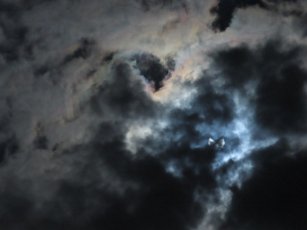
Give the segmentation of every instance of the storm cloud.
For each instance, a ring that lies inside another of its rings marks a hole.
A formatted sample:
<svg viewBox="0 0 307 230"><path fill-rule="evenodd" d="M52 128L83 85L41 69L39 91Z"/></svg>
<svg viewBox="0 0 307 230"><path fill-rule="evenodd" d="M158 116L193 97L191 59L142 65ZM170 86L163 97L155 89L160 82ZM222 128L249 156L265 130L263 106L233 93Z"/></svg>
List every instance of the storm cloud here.
<svg viewBox="0 0 307 230"><path fill-rule="evenodd" d="M55 0L23 1L0 1L0 184L0 227L6 230L51 229L109 230L130 229L154 230L281 229L306 229L306 176L307 82L305 33L302 28L306 6L303 1L158 1L154 0L130 1L59 1ZM212 145L212 141L224 140L225 146Z"/></svg>

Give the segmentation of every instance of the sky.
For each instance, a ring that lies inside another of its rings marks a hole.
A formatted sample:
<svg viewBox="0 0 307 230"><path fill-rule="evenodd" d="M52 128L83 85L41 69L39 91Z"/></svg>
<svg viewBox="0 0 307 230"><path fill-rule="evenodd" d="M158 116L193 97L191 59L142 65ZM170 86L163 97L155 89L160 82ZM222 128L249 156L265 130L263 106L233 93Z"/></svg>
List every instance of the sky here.
<svg viewBox="0 0 307 230"><path fill-rule="evenodd" d="M307 230L307 4L304 0L41 0L0 0L0 228L4 230L260 230ZM226 143L220 147L221 140Z"/></svg>

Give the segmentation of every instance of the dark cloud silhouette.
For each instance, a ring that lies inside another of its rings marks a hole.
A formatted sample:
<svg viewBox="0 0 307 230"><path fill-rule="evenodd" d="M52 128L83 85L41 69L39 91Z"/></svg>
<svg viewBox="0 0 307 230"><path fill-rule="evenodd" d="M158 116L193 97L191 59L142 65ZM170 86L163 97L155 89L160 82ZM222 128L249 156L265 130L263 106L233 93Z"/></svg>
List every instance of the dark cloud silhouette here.
<svg viewBox="0 0 307 230"><path fill-rule="evenodd" d="M255 69L255 65L257 65L256 60L257 57L255 55L247 46L234 47L236 48L222 50L213 54L213 58L214 58L216 63L216 67L222 68L222 69L226 76L226 79L228 79L227 84L232 87L240 88L254 77Z"/></svg>
<svg viewBox="0 0 307 230"><path fill-rule="evenodd" d="M133 190L126 192L124 196L111 199L108 199L109 206L103 216L92 222L89 226L93 226L93 229L105 228L110 229L120 229L124 227L130 229L188 229L196 226L203 214L202 206L194 200L195 183L189 181L190 177L184 178L177 178L166 172L164 166L159 159L144 155L137 159L132 159L129 155L121 150L120 143L118 141L109 143L97 144L95 151L100 157L125 180L131 181L137 184L138 189L134 191ZM206 178L199 175L198 180L200 182ZM169 157L173 158L176 156L171 156L172 153L168 153ZM192 175L196 176L190 168ZM205 173L200 175L208 176Z"/></svg>
<svg viewBox="0 0 307 230"><path fill-rule="evenodd" d="M291 4L296 3L299 1L297 0L275 0L271 1L261 0L218 0L217 4L213 7L210 9L211 14L216 15L215 19L214 20L211 25L213 30L222 32L226 30L230 25L233 17L237 9L245 8L250 7L256 7L256 6L264 10L277 11L276 6L281 5L285 3ZM293 15L302 14L298 12L300 11L292 11L290 12L286 10L280 12L285 16L289 15Z"/></svg>
<svg viewBox="0 0 307 230"><path fill-rule="evenodd" d="M107 76L89 99L88 105L98 121L87 143L71 146L65 150L54 149L68 168L72 168L68 177L60 177L55 181L54 192L42 200L32 194L31 186L13 179L13 183L5 182L6 190L0 192L0 199L8 198L0 209L0 213L6 213L0 217L0 224L7 229L84 229L97 230L102 228L107 230L128 229L166 229L187 230L196 227L208 213L209 206L218 201L216 193L220 188L222 178L226 178L229 172L239 166L238 162L229 161L225 166L216 171L212 171L212 164L217 158L218 150L205 144L212 132L224 134L224 128L237 118L233 92L249 97L244 88L250 83L255 89L255 96L248 99L255 108L257 124L275 133L279 138L286 132L296 133L303 131L295 125L304 121L304 94L305 72L300 65L299 61L304 51L296 47L282 48L281 43L274 41L253 49L245 46L215 51L212 55L213 61L211 68L219 67L218 78L209 71L204 71L198 80L185 82L182 86L185 90L196 89L196 93L190 102L190 108L170 108L165 105L155 102L145 90L146 84L140 75L161 85L168 71L156 56L144 53L127 57L110 57L104 64L108 67ZM303 217L303 209L299 208L296 216L287 216L277 204L286 195L280 192L285 185L275 181L278 175L282 175L282 168L290 169L295 168L292 175L297 177L296 168L304 175L304 171L298 162L304 162L303 154L299 153L297 159L286 156L288 145L276 145L253 154L251 159L257 167L247 182L242 184L242 189L232 188L234 198L229 209L226 222L221 224L221 229L244 229L250 226L257 228L285 229L289 226L304 226ZM162 132L142 139L135 153L131 153L126 147L126 136L132 123L158 119L160 115L165 116L168 126L162 131L153 126L153 132ZM41 127L32 143L36 151L43 149L48 153L49 139ZM226 152L238 147L245 137L229 136L225 133L228 138ZM1 148L4 161L7 153L15 151L11 139L5 139ZM268 115L275 113L282 114L272 121L267 123ZM294 208L293 203L299 201L293 198L292 202L285 204L285 210ZM301 177L295 182L288 182L293 188L296 182L303 186L304 182ZM277 192L276 200L268 200ZM268 205L254 207L257 202ZM288 99L281 96L287 90ZM257 210L263 214L257 216L253 209ZM293 189L300 195L303 190ZM205 126L209 129L201 130L199 126ZM263 185L268 190L258 190ZM25 191L22 195L14 190ZM291 198L297 195L290 192ZM285 220L278 222L279 217ZM47 172L44 176L48 178Z"/></svg>
<svg viewBox="0 0 307 230"><path fill-rule="evenodd" d="M195 100L195 111L184 110L172 112L168 131L159 138L150 140L134 155L126 149L125 136L130 122L154 117L165 108L152 100L144 90L145 86L140 77L133 74L131 66L123 60L112 60L110 67L110 78L106 79L101 86L90 100L92 108L102 120L93 136L88 143L63 151L61 155L74 159L81 159L81 163L72 161L74 172L72 178L57 180L55 192L49 199L40 201L25 192L24 194L0 192L0 197L7 198L4 205L0 207L0 213L7 213L0 218L0 224L7 229L55 229L106 229L111 230L124 229L161 229L186 230L197 227L207 211L206 206L196 199L195 194L200 191L204 192L200 199L205 200L215 191L217 185L215 177L211 169L211 165L216 155L216 150L207 146L195 148L190 144L195 138L200 139L203 135L196 130L195 126L202 122L210 122L209 114L213 113L219 119L224 120L231 119L222 111L212 105L216 104L221 107L223 103L228 103L225 96L214 93L208 81L199 81L200 94ZM38 127L37 136L34 142L35 147L39 149L46 149L48 143L42 127ZM19 183L15 185L6 182L6 191L15 189L28 191L23 183ZM153 143L166 146L155 149L155 154L148 153L145 147ZM171 136L175 131L183 137L179 140L171 139L163 140L167 133ZM202 114L208 115L208 120L202 120ZM173 171L167 168L174 163ZM159 69L161 64L158 62Z"/></svg>
<svg viewBox="0 0 307 230"><path fill-rule="evenodd" d="M91 99L91 103L93 110L107 117L109 116L113 118L112 116L122 117L124 119L133 118L135 119L140 116L153 115L155 111L155 104L145 92L144 87L140 78L136 78L136 76L133 76L131 67L126 62L119 62L112 64L112 78L107 80L100 88L97 94Z"/></svg>
<svg viewBox="0 0 307 230"><path fill-rule="evenodd" d="M243 8L251 6L256 6L265 7L265 3L261 0L229 0L231 1L223 0L219 0L217 4L217 5L212 8L211 9L211 13L217 15L215 19L212 23L212 28L215 30L220 31L224 31L230 26L232 18L234 14L236 9L241 8Z"/></svg>
<svg viewBox="0 0 307 230"><path fill-rule="evenodd" d="M268 74L264 80L260 84L258 90L258 97L257 101L258 105L257 110L257 115L258 119L263 125L279 132L295 132L306 131L306 117L307 113L306 102L306 93L304 89L304 84L306 84L306 72L296 65L287 65L282 68L280 74L276 76Z"/></svg>
<svg viewBox="0 0 307 230"><path fill-rule="evenodd" d="M35 77L39 77L44 75L50 71L50 68L46 65L42 65L44 66L41 66L35 69L33 73Z"/></svg>
<svg viewBox="0 0 307 230"><path fill-rule="evenodd" d="M90 56L93 49L93 47L95 43L92 39L84 38L83 37L79 43L78 48L75 49L72 53L67 55L64 59L62 63L62 65L68 64L69 63L75 59L81 58L84 59L88 58Z"/></svg>
<svg viewBox="0 0 307 230"><path fill-rule="evenodd" d="M197 1L152 0L129 3L125 1L61 1L37 0L12 2L0 0L0 51L2 64L8 64L0 81L2 102L0 108L0 227L6 230L65 230L117 230L121 229L146 230L187 230L213 227L227 230L240 229L306 229L306 221L306 150L303 141L307 127L306 80L307 73L304 67L305 46L277 40L262 41L257 45L224 45L230 41L240 44L242 35L238 28L238 36L214 39L214 33L207 37L207 32L199 19L208 8L205 2ZM282 3L296 1L220 0L211 12L216 16L212 26L215 31L223 31L228 28L236 9L256 6L270 11ZM208 137L216 138L224 137L226 144L223 149L208 145ZM165 38L175 30L175 35L187 35L183 42L180 38L169 47ZM164 24L174 19L179 25L160 35ZM304 15L296 11L288 11L292 18ZM205 53L204 65L196 66ZM254 166L245 170L246 161ZM232 192L233 200L226 196ZM150 22L156 17L157 23ZM226 219L221 218L226 211Z"/></svg>
<svg viewBox="0 0 307 230"><path fill-rule="evenodd" d="M306 83L306 70L303 69L299 60L304 56L304 47L295 46L283 47L281 41L273 40L254 50L243 46L221 51L213 54L213 57L216 61L216 65L220 68L225 76L226 82L226 87L235 88L245 93L242 88L251 82L257 81L255 102L256 110L256 118L259 124L281 135L290 132L302 132L306 131L306 119L307 111L305 99L306 95L304 86Z"/></svg>
<svg viewBox="0 0 307 230"><path fill-rule="evenodd" d="M48 147L48 139L46 135L45 134L44 128L41 123L38 123L36 127L35 126L36 130L36 135L33 141L34 148L39 149L47 149Z"/></svg>
<svg viewBox="0 0 307 230"><path fill-rule="evenodd" d="M83 159L84 163L77 171L76 180L64 180L58 182L58 188L52 199L44 202L40 209L25 193L21 194L14 192L10 194L1 191L0 197L6 200L0 208L0 213L6 213L0 217L0 224L8 229L39 229L43 227L47 229L106 229L115 230L124 228L129 229L188 229L196 227L207 210L194 197L198 189L212 191L216 185L213 175L210 170L210 164L214 158L214 150L206 148L193 150L188 146L169 147L159 158L144 154L135 157L125 150L125 145L123 141L124 129L121 123L102 123L91 143L87 146L81 147L87 153ZM182 176L177 177L165 170L165 163L176 160L182 171ZM78 149L72 149L65 153L71 156L78 157ZM17 189L8 183L6 189ZM107 172L107 176L101 174Z"/></svg>
<svg viewBox="0 0 307 230"><path fill-rule="evenodd" d="M59 77L65 69L70 64L74 61L80 59L85 61L86 60L92 55L95 49L95 42L93 39L87 38L81 38L79 42L78 40L77 47L71 52L70 52L62 58L59 58L59 60L55 60L44 63L34 67L33 73L34 77L39 78L43 76L48 76L53 83L56 84L60 81L60 77ZM108 58L102 61L102 65L105 61L109 61L113 58L112 57L112 52L105 57L103 58ZM85 75L89 76L93 75L97 70L96 69L92 69ZM111 58L111 59L107 60L110 56Z"/></svg>
<svg viewBox="0 0 307 230"><path fill-rule="evenodd" d="M306 219L307 212L306 211L307 200L305 192L307 188L307 184L305 179L307 175L306 164L306 151L302 151L298 152L293 155L288 155L292 150L282 141L275 145L259 152L253 156L255 164L255 168L252 177L245 182L242 187L233 190L233 198L231 206L229 210L226 223L221 229L273 229L271 230L279 229L283 230L294 229L305 229L307 224Z"/></svg>
<svg viewBox="0 0 307 230"><path fill-rule="evenodd" d="M108 63L113 60L114 56L117 52L115 51L113 52L107 52L104 56L102 60L103 65L104 63Z"/></svg>
<svg viewBox="0 0 307 230"><path fill-rule="evenodd" d="M136 62L136 68L139 69L141 75L143 75L148 82L153 84L153 86L156 91L160 89L163 85L163 79L164 81L169 73L169 70L163 65L157 57L151 54L147 53L142 53L140 54L136 54L133 58Z"/></svg>

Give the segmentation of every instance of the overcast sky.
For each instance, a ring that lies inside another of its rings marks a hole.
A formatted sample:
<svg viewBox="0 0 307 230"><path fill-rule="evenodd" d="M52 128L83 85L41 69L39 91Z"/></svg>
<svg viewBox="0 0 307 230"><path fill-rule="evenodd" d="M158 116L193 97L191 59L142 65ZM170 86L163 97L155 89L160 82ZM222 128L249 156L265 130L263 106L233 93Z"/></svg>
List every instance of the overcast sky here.
<svg viewBox="0 0 307 230"><path fill-rule="evenodd" d="M0 0L0 228L4 230L241 230L307 230L307 2L302 0L46 0Z"/></svg>

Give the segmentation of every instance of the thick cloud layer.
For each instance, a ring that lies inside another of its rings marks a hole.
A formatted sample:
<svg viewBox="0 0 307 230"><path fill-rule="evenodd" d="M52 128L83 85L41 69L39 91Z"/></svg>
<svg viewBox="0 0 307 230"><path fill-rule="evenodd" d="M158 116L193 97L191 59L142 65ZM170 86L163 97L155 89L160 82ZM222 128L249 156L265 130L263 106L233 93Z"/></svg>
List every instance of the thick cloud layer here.
<svg viewBox="0 0 307 230"><path fill-rule="evenodd" d="M148 1L56 1L10 1L0 0L0 178L0 227L6 230L51 229L108 230L131 229L137 230L244 229L306 229L306 171L307 85L305 35L301 28L307 6L301 1ZM212 144L212 140L225 140L225 147ZM257 19L257 29L249 22Z"/></svg>
<svg viewBox="0 0 307 230"><path fill-rule="evenodd" d="M245 183L241 189L233 189L234 197L229 212L226 223L221 229L304 229L306 226L306 204L307 200L305 194L307 184L305 179L306 177L306 151L296 152L291 157L287 152L291 151L285 143L281 142L273 146L255 154L254 159L256 163L256 167L253 176Z"/></svg>
<svg viewBox="0 0 307 230"><path fill-rule="evenodd" d="M252 100L255 111L255 123L259 127L253 130L253 141L264 134L267 138L269 133L281 141L259 151L252 152L251 157L254 167L252 176L242 185L231 187L233 198L225 223L219 229L304 229L306 225L306 216L305 207L306 199L304 193L306 186L304 178L306 173L304 171L306 150L302 150L301 143L296 141L293 146L289 146L289 142L301 135L305 136L306 128L306 92L305 88L307 79L306 71L302 66L301 60L305 54L304 47L286 45L280 41L272 40L254 50L245 46L221 51L214 54L217 64L222 67L222 72L226 79L225 83L229 90L234 89L242 91L244 95L248 94L247 90L252 90L247 87L251 82L254 90Z"/></svg>
<svg viewBox="0 0 307 230"><path fill-rule="evenodd" d="M228 79L227 83L230 87L234 87L240 89L250 81L257 81L255 102L256 108L256 117L259 123L264 127L282 134L289 132L306 132L306 92L305 88L306 82L306 71L303 67L301 61L301 55L304 55L304 47L289 46L285 48L280 41L271 40L258 50L251 50L244 46L228 50L224 50L214 55L217 60L219 66L221 66Z"/></svg>

